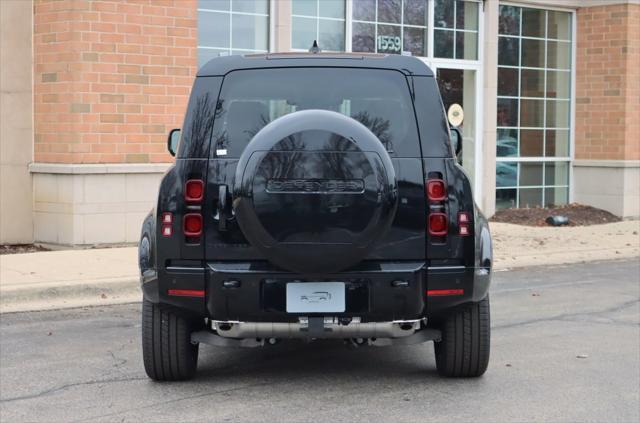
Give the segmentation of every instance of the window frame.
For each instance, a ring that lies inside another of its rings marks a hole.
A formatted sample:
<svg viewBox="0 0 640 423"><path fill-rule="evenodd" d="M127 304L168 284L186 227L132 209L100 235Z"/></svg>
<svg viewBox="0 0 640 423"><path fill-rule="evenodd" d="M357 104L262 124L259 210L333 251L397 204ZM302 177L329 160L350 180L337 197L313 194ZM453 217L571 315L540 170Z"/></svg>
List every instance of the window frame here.
<svg viewBox="0 0 640 423"><path fill-rule="evenodd" d="M293 12L293 2L296 0L291 0L290 29L289 42L291 47L290 50L294 52L306 52L311 46L310 44L307 49L293 48L293 38L294 34L293 27L293 22L294 18L314 19L316 23L316 40L319 40L320 21L324 21L343 22L345 31L344 50L347 53L347 40L348 18L351 11L350 6L352 2L351 0L344 0L345 4L344 10L345 14L345 19L325 17L320 16L320 2L323 0L316 0L316 16L304 15L298 15ZM333 50L325 50L320 42L319 46L323 51L334 52ZM272 3L279 0L271 0Z"/></svg>
<svg viewBox="0 0 640 423"><path fill-rule="evenodd" d="M275 32L275 21L274 17L276 0L268 0L267 14L243 12L233 12L233 0L230 0L230 10L225 10L209 9L200 7L200 1L198 0L196 9L196 20L197 18L196 35L197 42L196 49L196 54L198 59L198 52L200 49L221 50L226 50L226 55L231 55L233 51L239 51L247 54L260 53L268 53L274 50L275 41L273 35ZM259 49L253 49L233 48L233 15L250 16L259 16L267 18L267 50ZM222 13L228 15L229 21L229 48L224 47L204 46L200 44L200 39L198 33L199 20L197 17L198 12L209 12Z"/></svg>
<svg viewBox="0 0 640 423"><path fill-rule="evenodd" d="M496 193L499 189L503 190L516 189L516 207L520 207L520 189L535 188L542 189L542 207L545 207L545 188L566 188L568 195L567 201L570 205L574 200L574 174L573 163L575 159L575 115L576 71L577 27L576 10L562 7L525 4L514 1L500 1L499 6L512 6L520 9L520 26L519 35L502 35L498 33L498 41L501 37L536 40L543 40L545 44L545 66L541 68L537 67L522 67L522 54L521 50L518 59L518 66L500 65L497 67L519 69L518 84L518 96L497 96L497 98L518 99L518 119L517 126L499 127L496 122L496 133L498 128L518 130L518 145L520 141L520 130L529 128L520 126L520 104L522 99L534 99L544 101L544 119L543 126L532 128L543 131L543 156L517 156L499 157L496 150L496 163L505 162L517 162L516 187L495 187ZM548 14L545 14L545 37L522 36L522 9L533 9L545 11L555 11L569 13L571 17L571 40L548 38ZM546 146L547 116L546 112L548 100L557 101L569 101L569 126L565 128L554 127L550 129L569 130L568 156L551 157L545 156ZM543 97L521 97L521 69L543 70L545 74ZM546 74L548 70L569 72L571 78L569 96L560 100L547 97L547 78ZM569 70L547 67L548 54L547 49L548 41L568 43L571 48ZM520 163L540 163L544 164L542 172L542 185L520 187ZM566 163L568 168L567 185L545 185L546 173L546 163Z"/></svg>

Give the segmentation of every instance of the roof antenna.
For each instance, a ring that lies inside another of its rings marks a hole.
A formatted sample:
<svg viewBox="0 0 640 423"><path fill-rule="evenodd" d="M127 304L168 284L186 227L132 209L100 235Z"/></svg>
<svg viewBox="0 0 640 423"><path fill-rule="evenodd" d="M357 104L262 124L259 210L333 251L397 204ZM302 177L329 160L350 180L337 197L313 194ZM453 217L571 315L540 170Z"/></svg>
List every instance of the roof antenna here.
<svg viewBox="0 0 640 423"><path fill-rule="evenodd" d="M321 52L322 51L319 47L317 43L317 40L314 40L312 47L309 50L310 53L316 54Z"/></svg>

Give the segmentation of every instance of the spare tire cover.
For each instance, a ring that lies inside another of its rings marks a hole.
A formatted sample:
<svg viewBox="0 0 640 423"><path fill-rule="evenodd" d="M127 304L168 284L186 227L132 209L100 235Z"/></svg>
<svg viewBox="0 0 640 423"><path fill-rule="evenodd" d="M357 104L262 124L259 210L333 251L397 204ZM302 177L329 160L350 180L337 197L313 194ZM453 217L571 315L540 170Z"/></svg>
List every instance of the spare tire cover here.
<svg viewBox="0 0 640 423"><path fill-rule="evenodd" d="M328 110L306 110L288 114L269 123L254 136L239 159L233 189L233 208L238 223L247 240L276 266L293 272L305 274L326 274L340 271L356 264L364 258L377 240L389 229L397 208L397 187L394 169L390 157L380 140L366 127L352 118Z"/></svg>

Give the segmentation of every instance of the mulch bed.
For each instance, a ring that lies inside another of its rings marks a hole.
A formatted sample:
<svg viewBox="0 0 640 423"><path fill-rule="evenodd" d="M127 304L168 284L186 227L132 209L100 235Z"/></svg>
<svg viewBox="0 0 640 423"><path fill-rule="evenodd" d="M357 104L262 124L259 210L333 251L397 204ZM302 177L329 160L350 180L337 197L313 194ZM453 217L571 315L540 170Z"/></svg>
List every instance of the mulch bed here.
<svg viewBox="0 0 640 423"><path fill-rule="evenodd" d="M545 220L550 216L555 216L559 215L568 217L569 221L568 226L584 226L601 224L621 221L622 219L604 210L574 203L569 205L551 208L531 208L507 209L498 211L489 221L507 223L530 226L549 226Z"/></svg>
<svg viewBox="0 0 640 423"><path fill-rule="evenodd" d="M7 254L16 254L37 252L46 251L50 251L50 250L41 246L32 244L5 244L0 246L0 255Z"/></svg>

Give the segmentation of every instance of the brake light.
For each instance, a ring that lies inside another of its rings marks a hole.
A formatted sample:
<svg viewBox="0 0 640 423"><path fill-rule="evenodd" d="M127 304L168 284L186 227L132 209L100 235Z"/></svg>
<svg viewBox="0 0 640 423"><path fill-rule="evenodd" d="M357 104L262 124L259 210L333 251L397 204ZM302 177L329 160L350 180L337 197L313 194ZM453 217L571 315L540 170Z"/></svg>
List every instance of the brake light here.
<svg viewBox="0 0 640 423"><path fill-rule="evenodd" d="M191 179L186 181L184 195L186 202L193 203L198 203L203 200L204 190L204 184L202 180L196 179Z"/></svg>
<svg viewBox="0 0 640 423"><path fill-rule="evenodd" d="M198 213L189 213L184 216L183 223L183 227L184 235L188 237L197 237L201 236L202 232L202 215Z"/></svg>
<svg viewBox="0 0 640 423"><path fill-rule="evenodd" d="M445 213L430 213L428 220L429 224L428 225L429 234L433 236L445 236L448 231L448 221L447 217Z"/></svg>
<svg viewBox="0 0 640 423"><path fill-rule="evenodd" d="M427 182L427 187L426 187L428 199L431 201L441 201L445 200L447 195L446 190L446 185L442 179L429 179Z"/></svg>

